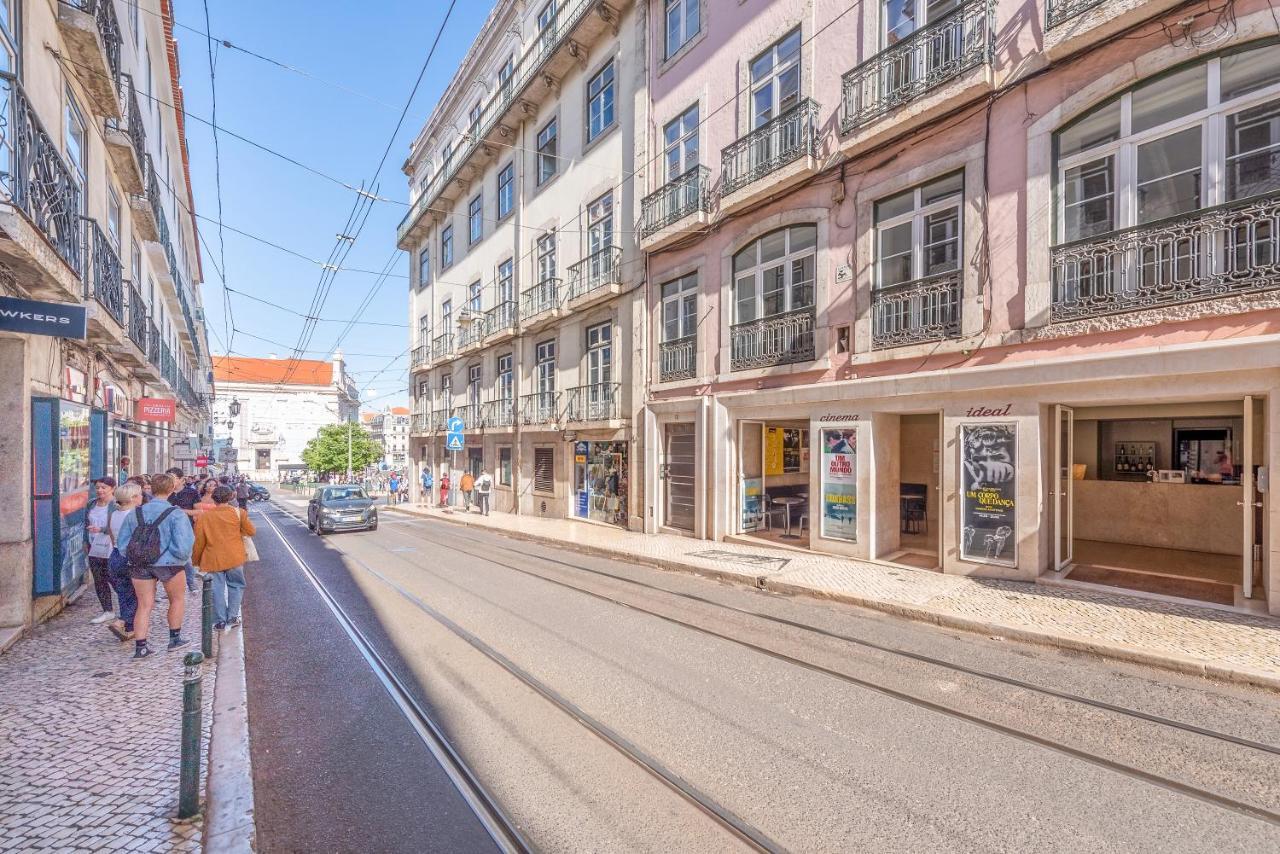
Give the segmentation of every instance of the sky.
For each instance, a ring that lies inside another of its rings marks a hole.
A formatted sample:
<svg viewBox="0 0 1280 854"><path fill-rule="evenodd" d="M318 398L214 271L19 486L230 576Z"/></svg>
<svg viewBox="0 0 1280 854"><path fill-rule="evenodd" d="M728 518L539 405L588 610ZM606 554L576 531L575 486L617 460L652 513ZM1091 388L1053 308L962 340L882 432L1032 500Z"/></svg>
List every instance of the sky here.
<svg viewBox="0 0 1280 854"><path fill-rule="evenodd" d="M304 327L304 318L254 300L265 300L303 314L308 313L324 270L339 234L355 232L347 223L358 194L316 172L353 187L368 187L447 11L448 0L372 0L356 3L333 0L175 0L176 23L195 209L201 234L204 281L201 292L214 354L289 357ZM369 409L408 403L408 259L395 248L395 229L407 210L408 182L401 170L410 143L421 128L493 6L486 0L458 0L376 183L376 195L393 201L374 201L359 236L336 274L305 357L327 359L338 344ZM346 326L376 287L359 325ZM220 163L217 167L213 123L215 91ZM382 271L391 262L389 278L352 270ZM265 240L304 256L297 257L253 239ZM212 74L207 33L214 35ZM254 145L291 157L300 167Z"/></svg>

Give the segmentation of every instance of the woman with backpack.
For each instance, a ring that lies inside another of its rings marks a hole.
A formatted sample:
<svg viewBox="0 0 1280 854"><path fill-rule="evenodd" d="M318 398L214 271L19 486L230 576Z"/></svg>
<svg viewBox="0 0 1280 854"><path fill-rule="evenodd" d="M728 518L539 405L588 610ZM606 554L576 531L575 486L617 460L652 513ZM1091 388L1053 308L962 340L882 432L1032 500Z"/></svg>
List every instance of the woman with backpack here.
<svg viewBox="0 0 1280 854"><path fill-rule="evenodd" d="M248 557L244 539L254 535L256 530L247 512L232 503L237 496L231 487L220 486L213 491L214 509L201 514L196 520L194 545L192 559L202 572L212 574L214 629L220 630L241 625L240 607L246 583L243 567Z"/></svg>
<svg viewBox="0 0 1280 854"><path fill-rule="evenodd" d="M154 500L134 509L121 525L115 546L128 561L131 580L138 599L138 608L135 618L135 658L145 658L153 653L147 642L151 611L155 603L157 581L164 586L168 602L169 650L178 649L189 642L181 636L184 607L185 570L190 560L194 537L192 525L181 509L169 503L168 499L176 484L175 478L167 473L151 477L151 489Z"/></svg>

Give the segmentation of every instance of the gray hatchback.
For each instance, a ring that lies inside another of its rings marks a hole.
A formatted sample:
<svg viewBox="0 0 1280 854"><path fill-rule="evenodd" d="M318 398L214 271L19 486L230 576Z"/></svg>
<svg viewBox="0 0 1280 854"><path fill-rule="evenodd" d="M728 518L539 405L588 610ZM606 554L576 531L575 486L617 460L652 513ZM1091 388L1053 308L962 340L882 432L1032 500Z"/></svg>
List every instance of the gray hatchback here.
<svg viewBox="0 0 1280 854"><path fill-rule="evenodd" d="M351 485L336 485L317 488L308 505L307 522L309 529L321 535L342 530L376 530L378 522L377 511L372 500L362 487Z"/></svg>

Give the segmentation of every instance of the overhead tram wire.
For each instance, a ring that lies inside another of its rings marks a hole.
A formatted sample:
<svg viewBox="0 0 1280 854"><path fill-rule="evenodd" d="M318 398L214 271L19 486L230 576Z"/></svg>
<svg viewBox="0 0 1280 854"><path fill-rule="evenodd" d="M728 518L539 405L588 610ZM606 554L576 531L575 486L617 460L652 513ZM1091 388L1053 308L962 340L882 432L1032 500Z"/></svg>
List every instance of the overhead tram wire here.
<svg viewBox="0 0 1280 854"><path fill-rule="evenodd" d="M217 101L216 68L214 42L211 36L207 36L207 51L209 70L211 104L212 134L214 151L216 198L218 213L218 225L219 257L222 267L218 270L223 286L224 323L227 330L228 337L225 349L229 350L234 347L236 330L230 298L226 288L227 264L225 254L225 241L222 222L224 216L221 177L219 133L217 119ZM202 0L206 29L210 28L208 0Z"/></svg>

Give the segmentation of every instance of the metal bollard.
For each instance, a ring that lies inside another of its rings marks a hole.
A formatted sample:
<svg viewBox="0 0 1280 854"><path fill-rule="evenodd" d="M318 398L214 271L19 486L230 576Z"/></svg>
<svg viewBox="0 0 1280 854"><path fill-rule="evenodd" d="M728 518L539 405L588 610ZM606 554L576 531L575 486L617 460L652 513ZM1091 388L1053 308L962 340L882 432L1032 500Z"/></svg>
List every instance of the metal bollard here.
<svg viewBox="0 0 1280 854"><path fill-rule="evenodd" d="M187 653L184 660L183 706L179 802L178 817L183 820L199 813L202 725L202 677L201 666L205 657L199 652Z"/></svg>
<svg viewBox="0 0 1280 854"><path fill-rule="evenodd" d="M212 579L211 574L205 574L202 581L202 651L205 658L211 658L213 654L213 620Z"/></svg>

